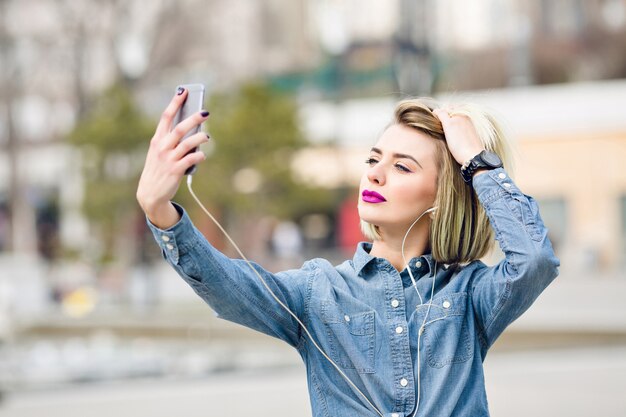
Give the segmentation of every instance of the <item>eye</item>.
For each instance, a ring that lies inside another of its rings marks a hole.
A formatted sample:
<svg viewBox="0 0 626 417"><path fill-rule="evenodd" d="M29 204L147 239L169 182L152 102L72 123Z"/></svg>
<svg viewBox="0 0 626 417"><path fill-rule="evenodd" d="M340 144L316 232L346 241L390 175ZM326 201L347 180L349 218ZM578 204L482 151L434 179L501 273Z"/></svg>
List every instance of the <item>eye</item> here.
<svg viewBox="0 0 626 417"><path fill-rule="evenodd" d="M396 169L403 172L413 172L410 169L405 166L401 164L397 163L398 164L395 164Z"/></svg>
<svg viewBox="0 0 626 417"><path fill-rule="evenodd" d="M365 160L365 162L366 164L371 166L378 162L379 161L373 158L369 158Z"/></svg>

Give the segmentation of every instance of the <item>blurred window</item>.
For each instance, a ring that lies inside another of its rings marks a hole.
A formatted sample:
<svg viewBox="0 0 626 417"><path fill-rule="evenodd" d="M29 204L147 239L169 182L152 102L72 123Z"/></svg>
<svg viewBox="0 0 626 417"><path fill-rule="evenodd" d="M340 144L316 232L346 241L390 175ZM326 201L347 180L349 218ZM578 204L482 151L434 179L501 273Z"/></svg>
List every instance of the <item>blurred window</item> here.
<svg viewBox="0 0 626 417"><path fill-rule="evenodd" d="M50 261L56 259L60 252L59 241L59 193L57 189L37 189L32 192L35 203L36 226L38 249L39 253L45 260Z"/></svg>
<svg viewBox="0 0 626 417"><path fill-rule="evenodd" d="M540 208L541 216L545 225L548 229L548 235L553 245L554 249L557 253L567 237L567 232L568 218L569 216L567 203L565 199L561 197L553 198L538 199L537 201Z"/></svg>
<svg viewBox="0 0 626 417"><path fill-rule="evenodd" d="M585 21L585 5L584 1L578 0L541 0L540 6L541 16L540 15L542 29L545 34L559 36L579 33L584 29Z"/></svg>
<svg viewBox="0 0 626 417"><path fill-rule="evenodd" d="M0 252L8 250L10 228L9 227L9 206L6 197L0 192Z"/></svg>
<svg viewBox="0 0 626 417"><path fill-rule="evenodd" d="M621 219L621 227L620 242L622 247L621 260L622 264L626 266L626 194L624 193L620 199L619 210Z"/></svg>

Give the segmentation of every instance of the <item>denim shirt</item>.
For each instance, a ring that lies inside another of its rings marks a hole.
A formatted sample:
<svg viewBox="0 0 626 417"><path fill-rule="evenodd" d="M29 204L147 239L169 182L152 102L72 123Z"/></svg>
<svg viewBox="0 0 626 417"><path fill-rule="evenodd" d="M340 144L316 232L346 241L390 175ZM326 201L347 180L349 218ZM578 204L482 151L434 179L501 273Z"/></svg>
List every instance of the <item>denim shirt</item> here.
<svg viewBox="0 0 626 417"><path fill-rule="evenodd" d="M323 259L308 260L301 268L273 274L254 264L272 290L302 321L322 348L385 417L412 416L418 397L418 373L420 397L416 416L489 416L482 365L487 351L506 327L523 313L558 274L559 261L555 256L535 200L521 192L504 170L499 168L474 177L473 186L487 214L505 258L492 267L478 260L456 267L436 264L429 253L408 261L423 301L419 298L406 269L399 273L387 260L369 255L371 243L359 243L353 258L335 266ZM315 348L295 319L279 305L243 260L228 258L211 246L193 225L184 209L176 205L183 218L168 230L162 230L147 222L166 260L206 303L221 317L283 340L298 350L306 367L309 393L314 416L335 417L373 416L379 415ZM427 316L426 326L420 336L418 331ZM434 294L429 305L434 278Z"/></svg>

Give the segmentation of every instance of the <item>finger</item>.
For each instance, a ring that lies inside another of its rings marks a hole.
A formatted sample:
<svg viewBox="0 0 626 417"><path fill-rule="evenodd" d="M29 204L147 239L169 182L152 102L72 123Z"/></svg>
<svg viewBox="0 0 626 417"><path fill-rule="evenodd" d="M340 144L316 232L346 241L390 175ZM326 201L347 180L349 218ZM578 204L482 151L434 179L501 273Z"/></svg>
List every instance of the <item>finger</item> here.
<svg viewBox="0 0 626 417"><path fill-rule="evenodd" d="M198 150L198 151L188 154L175 164L174 169L176 172L183 173L189 168L194 165L196 165L200 163L206 159L206 155L202 151Z"/></svg>
<svg viewBox="0 0 626 417"><path fill-rule="evenodd" d="M434 109L433 112L441 122L444 125L449 122L450 118L450 116L447 110L443 109Z"/></svg>
<svg viewBox="0 0 626 417"><path fill-rule="evenodd" d="M204 122L209 116L209 112L205 110L195 113L179 123L175 126L168 136L164 145L165 146L172 148L176 147L177 145L185 135L190 130Z"/></svg>
<svg viewBox="0 0 626 417"><path fill-rule="evenodd" d="M202 132L198 132L198 133L187 138L179 143L176 147L174 151L174 160L179 160L203 143L208 142L209 138L208 134Z"/></svg>
<svg viewBox="0 0 626 417"><path fill-rule="evenodd" d="M181 87L177 91L177 92L168 105L162 114L157 127L155 136L160 137L166 135L170 131L173 120L179 109L184 102L188 94L187 90Z"/></svg>

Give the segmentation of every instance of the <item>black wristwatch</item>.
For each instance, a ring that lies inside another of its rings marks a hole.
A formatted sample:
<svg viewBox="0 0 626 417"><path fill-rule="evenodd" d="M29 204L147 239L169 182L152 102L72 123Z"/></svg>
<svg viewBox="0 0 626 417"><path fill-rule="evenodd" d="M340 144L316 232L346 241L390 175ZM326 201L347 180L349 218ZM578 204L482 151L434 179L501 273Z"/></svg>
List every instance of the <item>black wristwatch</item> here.
<svg viewBox="0 0 626 417"><path fill-rule="evenodd" d="M493 152L486 150L484 150L471 159L466 162L461 168L461 174L463 178L466 183L471 183L473 174L479 169L495 169L503 166L502 162L498 155Z"/></svg>

